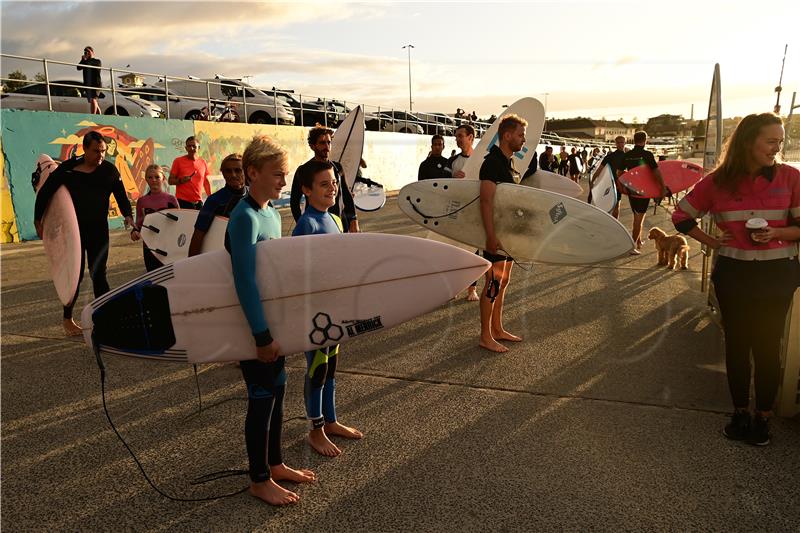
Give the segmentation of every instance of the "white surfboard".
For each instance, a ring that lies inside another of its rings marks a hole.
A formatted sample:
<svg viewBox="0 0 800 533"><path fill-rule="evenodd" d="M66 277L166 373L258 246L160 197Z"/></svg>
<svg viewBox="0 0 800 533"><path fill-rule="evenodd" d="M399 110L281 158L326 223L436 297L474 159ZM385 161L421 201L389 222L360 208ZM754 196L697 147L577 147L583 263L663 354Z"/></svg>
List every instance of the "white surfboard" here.
<svg viewBox="0 0 800 533"><path fill-rule="evenodd" d="M42 240L48 262L49 269L59 300L66 306L70 304L76 296L81 272L81 258L82 252L80 234L77 218L71 196L65 186L61 186L53 195L42 218ZM59 163L46 154L42 154L38 157L36 170L39 174L39 179L36 185L36 192L38 192Z"/></svg>
<svg viewBox="0 0 800 533"><path fill-rule="evenodd" d="M362 156L364 143L365 125L363 110L360 105L354 108L337 128L333 137L329 159L341 164L348 189L352 191L356 176Z"/></svg>
<svg viewBox="0 0 800 533"><path fill-rule="evenodd" d="M552 172L538 169L535 173L522 180L519 184L565 195L570 197L577 198L583 196L583 190L581 186L570 179Z"/></svg>
<svg viewBox="0 0 800 533"><path fill-rule="evenodd" d="M362 211L369 212L377 211L385 205L386 199L385 189L379 185L370 185L358 182L354 185L352 193L354 204L356 208Z"/></svg>
<svg viewBox="0 0 800 533"><path fill-rule="evenodd" d="M792 417L800 413L800 288L795 293L787 316L786 327L784 337L783 352L781 356L783 373L777 408L779 416L787 418Z"/></svg>
<svg viewBox="0 0 800 533"><path fill-rule="evenodd" d="M337 344L373 332L390 328L446 303L486 271L490 264L480 257L453 247L409 236L361 233L313 235L265 241L257 245L257 280L264 311L272 336L281 346L281 355L287 355ZM83 309L84 338L91 348L95 340L101 352L171 361L196 363L253 359L256 353L254 340L234 288L229 254L223 250L193 257L153 271L97 299Z"/></svg>
<svg viewBox="0 0 800 533"><path fill-rule="evenodd" d="M582 201L552 192L514 184L498 184L494 201L494 223L497 236L503 246L504 253L516 259L556 264L589 264L610 260L628 253L634 245L630 235L621 223L603 211ZM410 218L424 227L468 245L483 249L486 240L479 204L479 182L472 180L445 179L417 181L403 187L398 196L399 207Z"/></svg>
<svg viewBox="0 0 800 533"><path fill-rule="evenodd" d="M465 179L478 180L480 168L491 147L498 143L498 130L501 119L508 114L517 114L528 122L526 130L526 141L521 150L514 154L514 166L522 174L528 167L531 160L535 155L543 129L545 118L543 105L537 99L525 97L515 102L510 106L495 120L487 131L481 138L464 167Z"/></svg>
<svg viewBox="0 0 800 533"><path fill-rule="evenodd" d="M190 209L164 209L145 216L141 231L142 238L147 246L165 266L188 257L189 247L199 211ZM204 238L201 253L205 253L223 249L228 218L216 216Z"/></svg>
<svg viewBox="0 0 800 533"><path fill-rule="evenodd" d="M605 165L600 171L591 188L587 202L596 206L606 212L610 213L616 205L617 201L617 194L614 176L610 166Z"/></svg>

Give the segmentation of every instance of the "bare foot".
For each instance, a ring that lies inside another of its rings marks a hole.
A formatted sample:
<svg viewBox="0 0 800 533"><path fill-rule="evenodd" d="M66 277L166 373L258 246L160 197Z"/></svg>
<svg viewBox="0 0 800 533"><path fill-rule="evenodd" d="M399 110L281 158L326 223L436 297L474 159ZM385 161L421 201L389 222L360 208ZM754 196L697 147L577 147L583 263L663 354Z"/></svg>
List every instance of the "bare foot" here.
<svg viewBox="0 0 800 533"><path fill-rule="evenodd" d="M629 255L635 256L636 255L640 255L641 253L638 249L634 249L630 251Z"/></svg>
<svg viewBox="0 0 800 533"><path fill-rule="evenodd" d="M522 338L519 336L510 333L506 331L503 331L499 333L492 333L493 338L496 340L502 340L514 342L521 342Z"/></svg>
<svg viewBox="0 0 800 533"><path fill-rule="evenodd" d="M285 489L270 479L264 482L258 483L251 483L249 490L251 495L262 500L271 505L278 506L293 504L299 501L299 496L295 493Z"/></svg>
<svg viewBox="0 0 800 533"><path fill-rule="evenodd" d="M466 298L467 301L478 301L479 299L476 288L471 286L468 290Z"/></svg>
<svg viewBox="0 0 800 533"><path fill-rule="evenodd" d="M333 443L329 440L322 428L317 429L312 429L309 433L307 439L312 448L318 453L324 456L331 457L336 457L342 453L340 449Z"/></svg>
<svg viewBox="0 0 800 533"><path fill-rule="evenodd" d="M482 337L479 342L479 346L490 351L497 353L504 353L508 351L508 348L497 342L496 340L492 339L489 341L485 341Z"/></svg>
<svg viewBox="0 0 800 533"><path fill-rule="evenodd" d="M299 470L291 468L282 463L280 465L270 466L271 478L276 481L288 481L298 483L311 483L316 482L316 476L313 471L306 469L301 469Z"/></svg>
<svg viewBox="0 0 800 533"><path fill-rule="evenodd" d="M82 330L79 324L78 325L71 317L70 319L64 319L62 324L66 336L71 337L78 336L82 335Z"/></svg>
<svg viewBox="0 0 800 533"><path fill-rule="evenodd" d="M332 435L352 439L359 439L363 438L363 433L354 428L343 425L338 422L334 422L330 423L325 423L324 430L327 435Z"/></svg>

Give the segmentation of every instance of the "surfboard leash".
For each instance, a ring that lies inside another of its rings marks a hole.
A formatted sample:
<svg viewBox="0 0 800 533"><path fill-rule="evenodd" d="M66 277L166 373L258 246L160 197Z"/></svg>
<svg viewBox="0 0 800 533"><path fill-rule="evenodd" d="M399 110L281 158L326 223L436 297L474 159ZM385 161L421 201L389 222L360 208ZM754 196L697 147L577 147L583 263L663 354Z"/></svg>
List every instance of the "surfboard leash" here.
<svg viewBox="0 0 800 533"><path fill-rule="evenodd" d="M233 492L215 496L196 498L182 498L169 495L158 487L150 478L136 455L114 424L107 407L105 386L106 370L95 335L92 332L92 342L96 359L100 372L102 405L105 415L113 431L124 446L136 464L144 478L153 489L162 496L170 500L180 502L193 502L212 501L235 496L246 492L249 486ZM189 483L193 486L198 485L232 476L248 474L247 470L224 470L203 475ZM199 392L199 381L198 383L198 394Z"/></svg>
<svg viewBox="0 0 800 533"><path fill-rule="evenodd" d="M446 214L435 216L430 216L421 212L411 200L411 196L407 196L406 199L413 210L422 217L428 219L438 219L448 217L453 215L468 207L479 199L480 195L478 196L463 206ZM526 272L530 272L532 269L531 263L524 263L530 266L524 266L510 255L505 249L498 249L512 259L513 263Z"/></svg>

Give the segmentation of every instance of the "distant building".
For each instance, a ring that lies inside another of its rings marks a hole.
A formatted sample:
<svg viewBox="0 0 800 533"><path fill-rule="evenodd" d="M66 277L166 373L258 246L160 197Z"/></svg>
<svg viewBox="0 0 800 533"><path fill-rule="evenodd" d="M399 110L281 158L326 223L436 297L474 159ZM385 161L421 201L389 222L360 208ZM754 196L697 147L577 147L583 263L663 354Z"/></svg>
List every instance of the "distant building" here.
<svg viewBox="0 0 800 533"><path fill-rule="evenodd" d="M567 137L598 140L606 142L613 141L615 137L622 135L629 139L633 136L634 128L620 121L597 120L588 118L578 117L579 118L568 119L548 120L546 124L546 131L556 133L563 137Z"/></svg>
<svg viewBox="0 0 800 533"><path fill-rule="evenodd" d="M650 137L688 137L692 136L692 129L687 120L681 115L675 115L664 114L648 119L644 129Z"/></svg>
<svg viewBox="0 0 800 533"><path fill-rule="evenodd" d="M140 87L144 86L144 77L140 75L133 73L129 73L118 76L120 80L120 85L128 87Z"/></svg>

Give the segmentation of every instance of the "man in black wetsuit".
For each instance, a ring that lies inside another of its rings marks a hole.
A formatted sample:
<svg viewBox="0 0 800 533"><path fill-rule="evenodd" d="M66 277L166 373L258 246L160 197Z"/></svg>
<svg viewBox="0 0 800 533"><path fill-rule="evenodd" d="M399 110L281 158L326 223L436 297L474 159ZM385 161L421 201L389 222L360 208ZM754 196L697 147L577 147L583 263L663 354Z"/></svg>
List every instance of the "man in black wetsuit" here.
<svg viewBox="0 0 800 533"><path fill-rule="evenodd" d="M94 130L83 137L84 156L64 162L49 177L37 194L35 205L34 220L37 234L42 237L42 218L53 195L62 184L67 187L75 207L81 239L81 279L87 259L95 298L110 291L106 276L109 242L108 215L110 194L114 195L127 227L133 225L132 210L119 172L113 164L105 160L106 144L102 135ZM81 335L81 327L72 319L72 310L80 288L80 278L78 288L70 304L63 309L63 327L68 336Z"/></svg>
<svg viewBox="0 0 800 533"><path fill-rule="evenodd" d="M601 172L606 165L610 166L613 175L616 181L620 173L618 171L622 169L622 160L625 155L625 150L626 138L623 136L617 136L615 139L616 150L607 154L603 159L600 165L591 178L589 186L590 188ZM617 196L617 201L611 213L615 218L619 219L619 204L622 196L621 187L618 181L616 182Z"/></svg>
<svg viewBox="0 0 800 533"><path fill-rule="evenodd" d="M418 174L418 180L451 178L453 174L449 171L450 165L448 159L442 156L444 148L444 138L439 134L432 136L431 147L431 154L420 164Z"/></svg>
<svg viewBox="0 0 800 533"><path fill-rule="evenodd" d="M345 232L358 233L360 229L351 192L347 186L342 167L338 162L329 160L333 131L323 127L316 127L309 130L308 143L314 154L313 158L297 168L292 183L290 205L293 217L296 223L301 216L300 203L303 195L300 176L310 171L308 164L312 161L328 161L333 164L335 176L340 184L335 205L327 211L341 217Z"/></svg>
<svg viewBox="0 0 800 533"><path fill-rule="evenodd" d="M78 66L77 70L82 71L83 77L83 85L87 87L83 90L89 103L89 114L102 114L97 100L99 91L102 86L100 71L101 63L100 59L94 57L94 49L90 46L86 46Z"/></svg>
<svg viewBox="0 0 800 533"><path fill-rule="evenodd" d="M524 147L527 122L515 114L509 114L502 118L498 128L498 144L493 146L485 157L479 173L480 185L480 204L481 216L486 237L483 257L493 264L485 276L485 285L480 301L481 331L479 345L488 350L501 353L509 350L498 341L521 342L521 337L510 333L504 329L502 320L504 297L510 278L512 266L512 258L507 256L495 232L494 223L494 198L498 184L508 183L513 184L520 182L520 175L513 165L513 154Z"/></svg>

